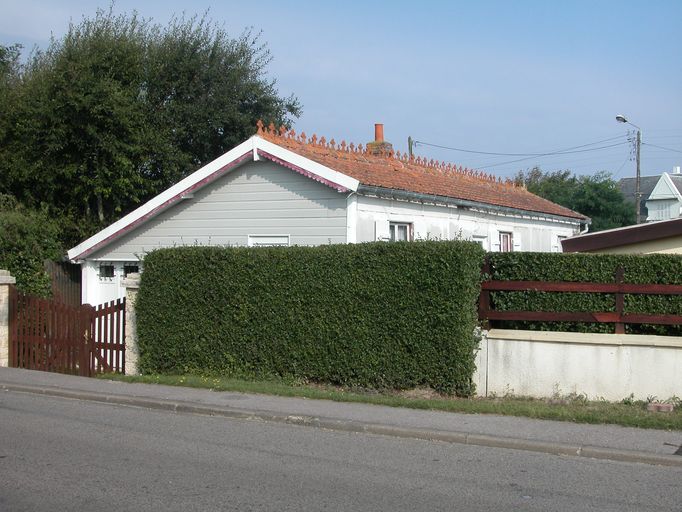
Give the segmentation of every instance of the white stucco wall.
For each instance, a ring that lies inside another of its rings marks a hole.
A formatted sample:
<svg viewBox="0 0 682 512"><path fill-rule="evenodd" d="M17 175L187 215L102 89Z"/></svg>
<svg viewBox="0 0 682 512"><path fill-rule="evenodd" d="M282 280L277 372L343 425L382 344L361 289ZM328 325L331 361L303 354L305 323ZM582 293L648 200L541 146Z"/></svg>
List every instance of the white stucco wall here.
<svg viewBox="0 0 682 512"><path fill-rule="evenodd" d="M459 237L479 241L486 251L499 251L499 232L513 232L514 251L561 252L560 237L568 237L579 233L579 223L560 221L541 216L525 215L511 215L438 205L433 205L365 196L358 196L355 207L357 221L356 242L364 242L388 239L389 222L404 222L414 224L414 239L454 239Z"/></svg>
<svg viewBox="0 0 682 512"><path fill-rule="evenodd" d="M619 401L634 394L635 399L646 399L653 396L662 401L673 396L682 396L682 381L679 370L682 366L682 337L550 332L493 329L483 338L477 357L477 371L474 377L478 394L483 396L512 394L519 396L548 397L553 395L584 394L590 399L603 398L610 401Z"/></svg>

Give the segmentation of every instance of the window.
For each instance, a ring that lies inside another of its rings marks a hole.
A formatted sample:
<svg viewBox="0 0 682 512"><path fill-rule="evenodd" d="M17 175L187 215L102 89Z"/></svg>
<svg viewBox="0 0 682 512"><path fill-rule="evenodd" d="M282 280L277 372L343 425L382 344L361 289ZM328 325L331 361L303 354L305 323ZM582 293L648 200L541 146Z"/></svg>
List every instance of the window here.
<svg viewBox="0 0 682 512"><path fill-rule="evenodd" d="M136 264L131 264L133 263L129 264L124 264L123 269L123 273L125 278L126 277L131 273L139 273L139 266Z"/></svg>
<svg viewBox="0 0 682 512"><path fill-rule="evenodd" d="M412 241L413 237L413 228L411 223L406 223L390 222L389 226L390 234L390 241L394 242L397 241Z"/></svg>
<svg viewBox="0 0 682 512"><path fill-rule="evenodd" d="M473 241L479 244L485 250L487 250L487 238L486 236L478 235L473 235L472 241Z"/></svg>
<svg viewBox="0 0 682 512"><path fill-rule="evenodd" d="M499 232L499 236L500 252L513 252L513 237L511 232Z"/></svg>
<svg viewBox="0 0 682 512"><path fill-rule="evenodd" d="M558 235L557 238L557 252L563 252L563 250L562 241L566 239L568 237L566 236Z"/></svg>
<svg viewBox="0 0 682 512"><path fill-rule="evenodd" d="M112 264L102 264L99 268L99 275L100 279L105 278L113 278L114 276L114 265Z"/></svg>
<svg viewBox="0 0 682 512"><path fill-rule="evenodd" d="M286 246L290 246L290 239L289 235L248 235L248 247Z"/></svg>

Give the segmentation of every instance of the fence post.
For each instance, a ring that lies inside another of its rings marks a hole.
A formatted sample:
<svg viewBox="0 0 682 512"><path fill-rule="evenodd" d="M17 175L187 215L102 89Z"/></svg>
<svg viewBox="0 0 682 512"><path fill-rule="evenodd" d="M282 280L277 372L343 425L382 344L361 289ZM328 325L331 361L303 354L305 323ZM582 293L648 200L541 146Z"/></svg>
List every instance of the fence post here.
<svg viewBox="0 0 682 512"><path fill-rule="evenodd" d="M624 301L624 296L623 291L619 289L615 295L615 309L618 316L618 320L615 324L615 334L625 334L625 324L623 323ZM624 272L624 268L620 265L615 272L615 280L616 284L621 285L623 282Z"/></svg>
<svg viewBox="0 0 682 512"><path fill-rule="evenodd" d="M488 314L490 310L490 291L481 288L479 298L478 309L479 319L482 329L487 331L490 327L490 323L488 319ZM488 256L486 256L481 270L482 278L482 283L486 281L490 280L491 268Z"/></svg>
<svg viewBox="0 0 682 512"><path fill-rule="evenodd" d="M123 279L122 283L126 290L125 313L125 362L124 373L127 375L135 375L139 374L138 365L138 349L136 323L135 305L140 284L140 273L130 273Z"/></svg>
<svg viewBox="0 0 682 512"><path fill-rule="evenodd" d="M16 279L12 276L8 270L0 270L0 367L8 367L10 350L9 339L9 327L10 323L9 315L10 311L9 304L9 288L16 283Z"/></svg>

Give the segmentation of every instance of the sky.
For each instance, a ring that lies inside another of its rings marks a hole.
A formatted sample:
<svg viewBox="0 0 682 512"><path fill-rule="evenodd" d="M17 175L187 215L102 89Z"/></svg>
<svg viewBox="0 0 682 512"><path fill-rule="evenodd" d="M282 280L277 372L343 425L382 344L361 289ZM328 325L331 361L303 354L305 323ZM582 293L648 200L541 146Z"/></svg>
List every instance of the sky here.
<svg viewBox="0 0 682 512"><path fill-rule="evenodd" d="M682 0L616 1L450 1L392 2L256 1L117 1L113 4L115 13L134 11L164 26L173 15L207 14L236 38L247 28L260 33L274 58L267 69L281 96L295 95L303 105L303 114L292 127L298 132L362 144L374 139L374 123L383 123L385 137L399 152L406 152L408 136L416 140L415 154L507 177L538 165L544 171L569 170L577 174L611 173L616 179L636 175L631 139L635 126L615 122L620 113L642 130L641 175L660 174L682 164ZM0 0L0 44L23 43L26 53L34 47L45 48L51 36L62 37L71 24L109 7L109 1Z"/></svg>

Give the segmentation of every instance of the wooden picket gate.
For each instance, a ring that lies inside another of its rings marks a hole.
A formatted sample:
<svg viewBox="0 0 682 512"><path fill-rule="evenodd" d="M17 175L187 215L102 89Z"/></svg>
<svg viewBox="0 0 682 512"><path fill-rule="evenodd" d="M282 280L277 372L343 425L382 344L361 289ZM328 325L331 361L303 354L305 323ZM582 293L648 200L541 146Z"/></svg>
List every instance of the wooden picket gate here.
<svg viewBox="0 0 682 512"><path fill-rule="evenodd" d="M29 369L88 376L104 372L124 373L125 363L125 298L94 307L89 305L73 306L46 299L20 293L14 286L10 286L9 301L10 366Z"/></svg>

